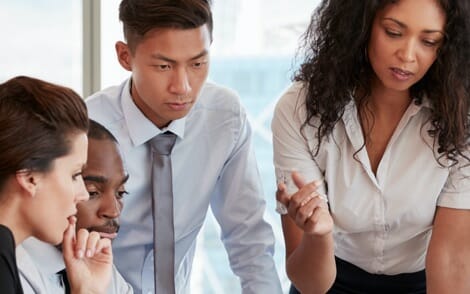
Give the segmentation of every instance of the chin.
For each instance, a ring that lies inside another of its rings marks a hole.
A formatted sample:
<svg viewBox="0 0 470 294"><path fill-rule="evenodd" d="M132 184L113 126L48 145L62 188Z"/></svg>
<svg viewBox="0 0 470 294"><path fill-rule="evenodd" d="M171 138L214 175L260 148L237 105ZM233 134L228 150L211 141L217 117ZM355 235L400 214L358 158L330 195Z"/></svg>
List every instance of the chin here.
<svg viewBox="0 0 470 294"><path fill-rule="evenodd" d="M60 235L58 234L54 236L33 236L36 238L42 241L52 245L56 246L61 244L63 240L63 234Z"/></svg>
<svg viewBox="0 0 470 294"><path fill-rule="evenodd" d="M412 85L413 87L414 83L399 84L391 83L387 85L384 86L390 90L394 91L399 92L409 91Z"/></svg>

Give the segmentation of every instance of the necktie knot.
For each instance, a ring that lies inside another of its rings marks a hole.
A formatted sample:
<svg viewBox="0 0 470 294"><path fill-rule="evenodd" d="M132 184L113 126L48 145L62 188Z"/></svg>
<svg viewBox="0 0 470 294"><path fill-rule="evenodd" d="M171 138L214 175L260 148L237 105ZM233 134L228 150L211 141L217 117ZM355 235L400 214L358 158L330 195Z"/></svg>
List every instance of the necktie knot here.
<svg viewBox="0 0 470 294"><path fill-rule="evenodd" d="M161 155L170 155L176 140L176 136L175 134L168 131L166 132L158 135L154 137L151 141L151 145L153 150L157 153Z"/></svg>

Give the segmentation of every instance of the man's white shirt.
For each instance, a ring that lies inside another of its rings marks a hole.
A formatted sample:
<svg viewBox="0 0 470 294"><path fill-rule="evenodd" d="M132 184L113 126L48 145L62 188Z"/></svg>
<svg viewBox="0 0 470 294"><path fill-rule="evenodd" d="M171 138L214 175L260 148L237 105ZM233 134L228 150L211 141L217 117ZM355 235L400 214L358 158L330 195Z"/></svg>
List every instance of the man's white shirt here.
<svg viewBox="0 0 470 294"><path fill-rule="evenodd" d="M60 250L54 246L31 237L26 240L16 248L16 255L19 273L24 294L61 294L65 293L61 276L57 273L65 268L62 254ZM112 277L107 294L133 294L134 292L132 288L123 278L113 265Z"/></svg>

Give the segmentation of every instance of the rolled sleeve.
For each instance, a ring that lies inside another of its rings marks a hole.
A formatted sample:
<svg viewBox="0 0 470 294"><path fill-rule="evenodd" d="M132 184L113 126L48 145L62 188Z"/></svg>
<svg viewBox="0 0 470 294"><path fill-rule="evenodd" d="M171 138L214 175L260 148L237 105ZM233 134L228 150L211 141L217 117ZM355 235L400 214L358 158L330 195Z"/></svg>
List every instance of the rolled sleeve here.
<svg viewBox="0 0 470 294"><path fill-rule="evenodd" d="M323 178L323 173L313 157L316 148L314 136L315 132L311 126L306 126L302 134L301 128L306 116L303 109L304 105L302 91L300 83L296 83L281 97L276 106L271 126L273 135L273 140L274 162L276 178L278 184L282 182L286 184L288 193L292 193L298 190L292 180L291 175L292 171L296 171L303 175L307 182Z"/></svg>
<svg viewBox="0 0 470 294"><path fill-rule="evenodd" d="M459 163L454 166L450 168L449 176L440 195L438 199L438 206L459 209L470 209L470 164L466 158L460 158Z"/></svg>

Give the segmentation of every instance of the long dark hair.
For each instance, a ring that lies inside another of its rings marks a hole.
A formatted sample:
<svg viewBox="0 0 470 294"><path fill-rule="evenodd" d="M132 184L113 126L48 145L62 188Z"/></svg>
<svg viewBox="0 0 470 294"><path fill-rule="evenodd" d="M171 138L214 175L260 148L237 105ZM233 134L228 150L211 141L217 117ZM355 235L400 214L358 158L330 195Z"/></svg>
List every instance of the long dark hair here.
<svg viewBox="0 0 470 294"><path fill-rule="evenodd" d="M377 11L390 3L395 3L400 0L324 0L313 14L308 29L304 35L300 53L305 56L300 68L294 76L294 80L305 82L307 117L302 128L308 125L313 126L312 119L317 116L320 121L317 134L318 146L314 154L318 153L321 140L331 134L334 127L343 115L345 107L352 99L357 99L358 105L362 105L371 91L370 81L373 73L367 58L366 48L370 37L372 24ZM438 0L446 14L445 39L436 60L423 78L410 89L411 94L419 105L425 95L430 100L432 111L430 120L432 128L427 132L433 138L438 147L437 161L444 157L455 163L468 147L469 134L470 64L470 4L468 0ZM362 96L352 98L357 89L361 89Z"/></svg>
<svg viewBox="0 0 470 294"><path fill-rule="evenodd" d="M34 171L45 172L50 171L54 159L67 155L71 149L70 136L82 132L86 133L88 129L88 119L86 105L77 93L68 88L46 82L41 80L23 76L19 76L11 79L0 85L0 191L8 177L23 169Z"/></svg>

